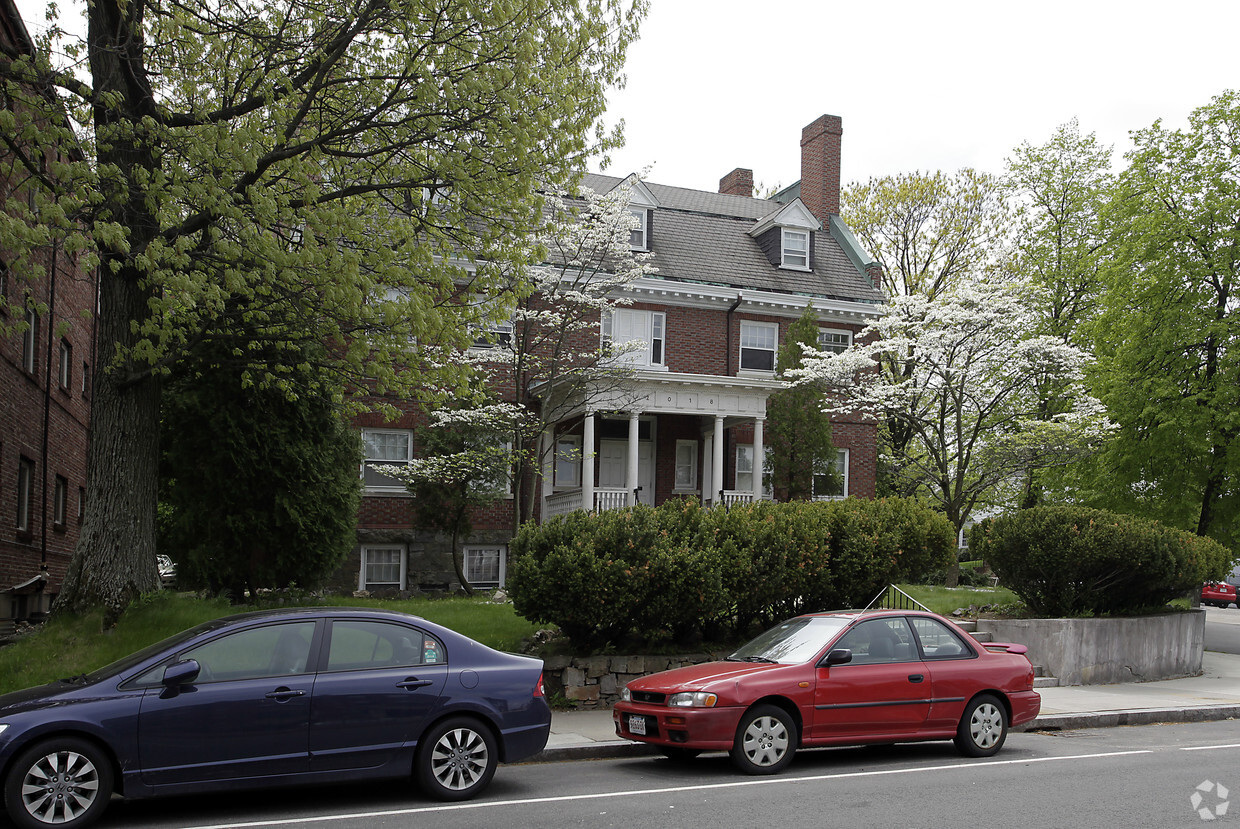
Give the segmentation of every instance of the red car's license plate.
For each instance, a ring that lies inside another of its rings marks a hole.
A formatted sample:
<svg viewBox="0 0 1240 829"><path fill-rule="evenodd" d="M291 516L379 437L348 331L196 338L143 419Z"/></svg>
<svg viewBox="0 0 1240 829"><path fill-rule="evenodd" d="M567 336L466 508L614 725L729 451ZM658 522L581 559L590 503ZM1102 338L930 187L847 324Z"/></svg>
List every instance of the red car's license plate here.
<svg viewBox="0 0 1240 829"><path fill-rule="evenodd" d="M635 735L645 736L647 733L645 716L630 715L628 719L629 732Z"/></svg>

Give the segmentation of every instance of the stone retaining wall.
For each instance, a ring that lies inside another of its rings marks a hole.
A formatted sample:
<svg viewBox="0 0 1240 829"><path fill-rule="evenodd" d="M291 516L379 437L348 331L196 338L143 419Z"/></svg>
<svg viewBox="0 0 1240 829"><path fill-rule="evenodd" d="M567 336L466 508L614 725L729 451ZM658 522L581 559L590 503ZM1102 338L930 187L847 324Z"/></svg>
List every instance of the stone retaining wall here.
<svg viewBox="0 0 1240 829"><path fill-rule="evenodd" d="M631 655L598 655L586 657L552 656L544 659L544 684L548 695L562 694L565 698L583 708L595 707L608 708L618 700L620 691L626 683L641 676L665 670L713 661L723 656L702 653L675 656Z"/></svg>
<svg viewBox="0 0 1240 829"><path fill-rule="evenodd" d="M1027 646L1030 660L1058 679L1060 685L1087 685L1156 680L1200 675L1202 671L1205 625L1205 611L1198 609L1187 612L1136 617L1069 619L978 619L977 631L990 633L993 641L1021 643Z"/></svg>

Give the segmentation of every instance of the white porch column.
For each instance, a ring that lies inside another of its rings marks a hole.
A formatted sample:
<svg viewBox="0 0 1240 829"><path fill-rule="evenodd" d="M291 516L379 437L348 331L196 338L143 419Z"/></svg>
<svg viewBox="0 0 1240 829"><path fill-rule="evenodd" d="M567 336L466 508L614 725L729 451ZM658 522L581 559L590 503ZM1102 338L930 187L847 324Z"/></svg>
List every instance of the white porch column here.
<svg viewBox="0 0 1240 829"><path fill-rule="evenodd" d="M703 437L702 469L699 478L702 495L702 506L707 507L713 503L713 497L710 492L710 487L713 482L713 434L707 432Z"/></svg>
<svg viewBox="0 0 1240 829"><path fill-rule="evenodd" d="M763 490L764 444L763 430L764 426L764 417L755 417L753 431L753 500L756 502L762 498Z"/></svg>
<svg viewBox="0 0 1240 829"><path fill-rule="evenodd" d="M636 491L639 479L639 413L634 411L629 414L627 451L626 480L627 493L626 502L633 506L637 503L637 495Z"/></svg>
<svg viewBox="0 0 1240 829"><path fill-rule="evenodd" d="M714 423L711 497L713 505L722 503L721 491L724 485L724 419L722 415L716 415Z"/></svg>
<svg viewBox="0 0 1240 829"><path fill-rule="evenodd" d="M595 454L594 448L595 440L596 416L594 412L586 412L583 421L582 461L582 479L581 484L582 508L592 512L594 508Z"/></svg>

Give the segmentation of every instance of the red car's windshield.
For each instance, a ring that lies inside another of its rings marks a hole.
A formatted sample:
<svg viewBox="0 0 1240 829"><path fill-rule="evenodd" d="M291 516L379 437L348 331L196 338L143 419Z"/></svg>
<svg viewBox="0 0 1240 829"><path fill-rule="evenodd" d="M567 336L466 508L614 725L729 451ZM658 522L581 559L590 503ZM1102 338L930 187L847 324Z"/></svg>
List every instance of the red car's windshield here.
<svg viewBox="0 0 1240 829"><path fill-rule="evenodd" d="M798 617L789 620L765 632L741 647L727 658L731 661L774 662L785 664L799 664L814 658L825 645L848 624L849 619L841 617Z"/></svg>

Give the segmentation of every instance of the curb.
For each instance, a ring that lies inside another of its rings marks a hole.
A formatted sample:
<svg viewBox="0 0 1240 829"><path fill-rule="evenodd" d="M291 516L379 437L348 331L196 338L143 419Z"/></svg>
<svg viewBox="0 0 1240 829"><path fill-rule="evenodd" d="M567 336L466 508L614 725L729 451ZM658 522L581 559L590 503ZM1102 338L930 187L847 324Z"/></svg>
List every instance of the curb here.
<svg viewBox="0 0 1240 829"><path fill-rule="evenodd" d="M1224 720L1240 718L1240 705L1224 704L1183 708L1151 708L1066 714L1054 714L1041 716L1019 728L1023 731L1047 731L1144 725L1164 723L1186 723Z"/></svg>
<svg viewBox="0 0 1240 829"><path fill-rule="evenodd" d="M1182 708L1148 708L1046 715L1012 730L1023 732L1054 731L1159 724L1184 723L1240 719L1240 703ZM611 741L546 748L536 755L520 762L527 763L541 763L588 760L616 759L659 755L658 749L648 744L616 740Z"/></svg>

